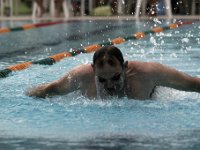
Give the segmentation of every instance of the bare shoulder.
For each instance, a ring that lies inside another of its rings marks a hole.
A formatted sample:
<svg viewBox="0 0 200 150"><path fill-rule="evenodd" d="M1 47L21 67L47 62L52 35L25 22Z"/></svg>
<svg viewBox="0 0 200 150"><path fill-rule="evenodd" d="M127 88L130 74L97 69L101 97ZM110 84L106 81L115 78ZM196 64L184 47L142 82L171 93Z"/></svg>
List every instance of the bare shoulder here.
<svg viewBox="0 0 200 150"><path fill-rule="evenodd" d="M132 69L136 71L145 72L153 71L154 70L157 68L161 67L162 65L156 62L148 62L134 61L129 61L128 64L128 69L129 69L133 70Z"/></svg>
<svg viewBox="0 0 200 150"><path fill-rule="evenodd" d="M152 77L155 77L156 74L156 77L161 76L166 76L166 74L173 74L171 73L175 74L180 73L177 70L169 66L161 64L162 63L154 62L142 62L136 61L132 61L128 63L128 70L129 70L136 73L140 74L144 74Z"/></svg>
<svg viewBox="0 0 200 150"><path fill-rule="evenodd" d="M70 72L79 73L81 73L86 74L84 73L88 74L86 73L92 73L93 72L93 68L92 68L91 64L83 64L78 66L77 66L70 70Z"/></svg>
<svg viewBox="0 0 200 150"><path fill-rule="evenodd" d="M78 78L83 77L89 77L94 75L93 69L91 65L92 64L83 64L78 66L77 66L70 70L69 73L70 75L80 77Z"/></svg>

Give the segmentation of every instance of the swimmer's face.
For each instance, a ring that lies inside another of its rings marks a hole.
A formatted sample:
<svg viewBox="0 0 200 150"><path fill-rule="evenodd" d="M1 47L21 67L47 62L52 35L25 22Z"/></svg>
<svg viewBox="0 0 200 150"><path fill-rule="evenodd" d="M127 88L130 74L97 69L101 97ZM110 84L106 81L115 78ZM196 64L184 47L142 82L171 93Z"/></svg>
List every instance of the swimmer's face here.
<svg viewBox="0 0 200 150"><path fill-rule="evenodd" d="M113 64L110 64L106 62L102 65L98 65L98 63L97 61L97 65L94 66L95 74L99 83L99 84L103 85L104 89L109 93L107 94L113 95L117 94L119 92L123 89L124 85L124 71L123 67L122 67L117 59L112 60L114 61Z"/></svg>

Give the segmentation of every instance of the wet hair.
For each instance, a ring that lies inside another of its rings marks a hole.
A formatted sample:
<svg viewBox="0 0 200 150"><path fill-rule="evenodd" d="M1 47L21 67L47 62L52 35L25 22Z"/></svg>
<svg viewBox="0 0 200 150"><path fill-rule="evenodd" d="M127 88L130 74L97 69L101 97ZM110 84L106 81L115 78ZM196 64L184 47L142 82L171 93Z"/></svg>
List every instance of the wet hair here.
<svg viewBox="0 0 200 150"><path fill-rule="evenodd" d="M114 60L115 59L117 59L122 67L123 67L124 61L123 54L121 52L117 47L113 46L105 46L101 48L96 51L93 56L93 64L95 65L98 59L98 65L103 66L105 62L106 62L112 66L114 66L116 64Z"/></svg>

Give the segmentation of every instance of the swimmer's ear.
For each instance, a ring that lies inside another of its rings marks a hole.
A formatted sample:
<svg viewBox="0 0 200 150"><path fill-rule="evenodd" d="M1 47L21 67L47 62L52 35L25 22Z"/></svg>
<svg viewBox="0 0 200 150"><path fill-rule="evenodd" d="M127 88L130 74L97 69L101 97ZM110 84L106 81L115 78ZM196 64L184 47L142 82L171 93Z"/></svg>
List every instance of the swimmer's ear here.
<svg viewBox="0 0 200 150"><path fill-rule="evenodd" d="M127 68L128 66L128 61L125 61L123 65L124 65L124 68Z"/></svg>

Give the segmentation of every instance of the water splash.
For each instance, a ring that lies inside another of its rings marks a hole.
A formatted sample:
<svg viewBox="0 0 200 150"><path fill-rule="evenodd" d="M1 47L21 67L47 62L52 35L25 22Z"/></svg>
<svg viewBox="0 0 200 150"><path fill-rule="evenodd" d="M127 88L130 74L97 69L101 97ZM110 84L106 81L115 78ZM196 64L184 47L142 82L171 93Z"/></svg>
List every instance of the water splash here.
<svg viewBox="0 0 200 150"><path fill-rule="evenodd" d="M153 45L157 45L156 39L154 37L150 37L150 41Z"/></svg>
<svg viewBox="0 0 200 150"><path fill-rule="evenodd" d="M161 26L162 22L157 18L155 18L152 20L156 23L160 24Z"/></svg>
<svg viewBox="0 0 200 150"><path fill-rule="evenodd" d="M184 43L188 43L189 42L189 38L184 38L180 40L182 41L180 42Z"/></svg>

